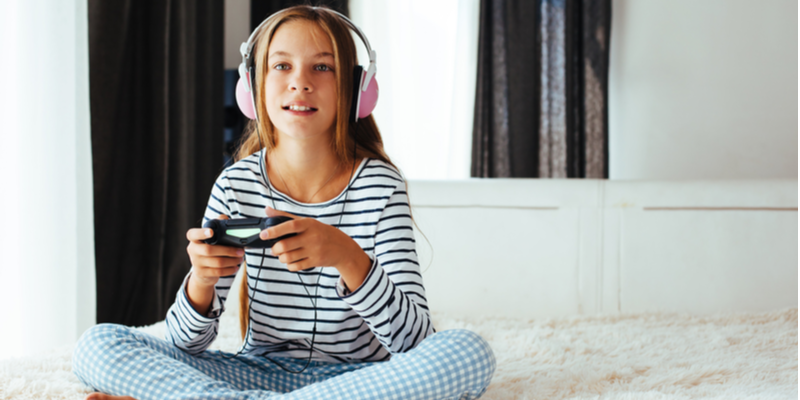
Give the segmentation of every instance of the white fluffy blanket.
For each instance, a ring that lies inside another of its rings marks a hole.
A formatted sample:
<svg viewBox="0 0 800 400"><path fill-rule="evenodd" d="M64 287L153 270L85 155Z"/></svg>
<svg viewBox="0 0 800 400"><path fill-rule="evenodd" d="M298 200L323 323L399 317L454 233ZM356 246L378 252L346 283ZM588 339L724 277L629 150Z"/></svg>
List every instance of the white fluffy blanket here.
<svg viewBox="0 0 800 400"><path fill-rule="evenodd" d="M630 315L592 316L528 320L480 318L465 320L434 314L436 330L459 328L471 329L486 338L493 348L499 365L484 399L798 399L798 309L793 308L768 313L721 314L702 317L662 313ZM0 399L83 399L89 391L71 373L71 346L43 354L0 362ZM239 345L235 312L227 312L221 322L220 335L212 348L234 351ZM140 329L159 336L164 334L164 322Z"/></svg>

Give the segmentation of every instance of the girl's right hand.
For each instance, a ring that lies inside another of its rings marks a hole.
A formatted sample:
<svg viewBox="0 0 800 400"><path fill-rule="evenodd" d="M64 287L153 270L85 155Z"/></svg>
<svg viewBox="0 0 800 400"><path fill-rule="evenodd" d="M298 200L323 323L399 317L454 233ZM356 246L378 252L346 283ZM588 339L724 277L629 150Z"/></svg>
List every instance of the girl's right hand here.
<svg viewBox="0 0 800 400"><path fill-rule="evenodd" d="M186 236L189 241L187 248L193 270L190 279L195 280L198 285L210 287L214 286L222 276L227 276L235 274L238 270L240 265L243 261L244 249L218 245L209 245L202 241L212 236L212 230L207 228L193 228L188 230ZM226 215L220 215L218 219L228 219Z"/></svg>

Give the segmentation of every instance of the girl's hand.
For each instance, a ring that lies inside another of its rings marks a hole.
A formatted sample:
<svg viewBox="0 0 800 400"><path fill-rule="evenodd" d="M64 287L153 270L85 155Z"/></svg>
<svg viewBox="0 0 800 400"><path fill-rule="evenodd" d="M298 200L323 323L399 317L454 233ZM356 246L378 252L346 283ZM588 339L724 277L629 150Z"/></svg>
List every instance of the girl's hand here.
<svg viewBox="0 0 800 400"><path fill-rule="evenodd" d="M207 239L213 235L212 229L203 228L193 228L187 231L186 237L190 242L187 249L193 269L192 275L190 279L195 280L198 285L210 287L214 286L222 276L227 276L235 274L239 268L239 264L243 263L244 250L239 248L217 245L210 245L203 242L204 239ZM221 215L218 219L228 219L227 215Z"/></svg>
<svg viewBox="0 0 800 400"><path fill-rule="evenodd" d="M281 240L272 247L272 254L278 257L279 261L287 265L289 271L298 271L320 266L331 266L337 268L349 289L354 290L360 286L369 271L372 263L361 247L349 236L337 228L320 222L312 218L302 218L266 207L267 217L284 216L294 219L264 230L260 234L260 239L265 240L293 233L298 234L293 237Z"/></svg>

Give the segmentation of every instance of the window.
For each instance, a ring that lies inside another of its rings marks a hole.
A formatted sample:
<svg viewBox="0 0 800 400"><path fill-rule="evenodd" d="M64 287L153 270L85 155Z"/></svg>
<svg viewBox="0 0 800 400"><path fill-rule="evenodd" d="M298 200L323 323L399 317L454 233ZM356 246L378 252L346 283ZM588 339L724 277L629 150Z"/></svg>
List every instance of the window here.
<svg viewBox="0 0 800 400"><path fill-rule="evenodd" d="M461 179L470 177L471 143L476 79L479 24L479 0L444 0L433 2L422 0L413 0L398 2L379 2L368 0L350 0L351 20L364 31L377 55L377 75L380 92L378 104L373 114L381 131L387 153L408 179ZM356 36L359 59L363 67L368 65L368 55Z"/></svg>

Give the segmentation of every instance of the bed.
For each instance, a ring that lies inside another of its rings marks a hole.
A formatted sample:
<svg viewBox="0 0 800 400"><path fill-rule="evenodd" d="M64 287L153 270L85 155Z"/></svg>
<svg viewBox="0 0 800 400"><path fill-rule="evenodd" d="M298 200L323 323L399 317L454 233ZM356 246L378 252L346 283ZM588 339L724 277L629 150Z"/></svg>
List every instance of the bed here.
<svg viewBox="0 0 800 400"><path fill-rule="evenodd" d="M493 349L499 365L484 399L798 399L797 218L797 182L786 180L764 181L706 181L624 182L593 180L500 180L418 181L408 184L417 230L417 246L436 330L467 328L485 337ZM82 399L90 392L71 374L71 345L0 362L0 399ZM239 344L236 309L232 306L221 319L220 335L211 348L235 351ZM164 321L138 329L163 338ZM514 248L514 252L498 252L496 248Z"/></svg>
<svg viewBox="0 0 800 400"><path fill-rule="evenodd" d="M494 317L454 318L444 314L433 314L437 330L459 328L471 329L486 338L494 350L498 366L484 399L754 399L794 399L798 398L797 307L772 312L754 313L721 313L702 317L673 313L620 314L611 316L584 316L532 319ZM64 347L42 354L0 362L0 399L81 400L90 392L71 372L71 347ZM235 351L239 343L236 314L232 312L222 317L219 336L212 348ZM163 338L164 322L139 329Z"/></svg>

